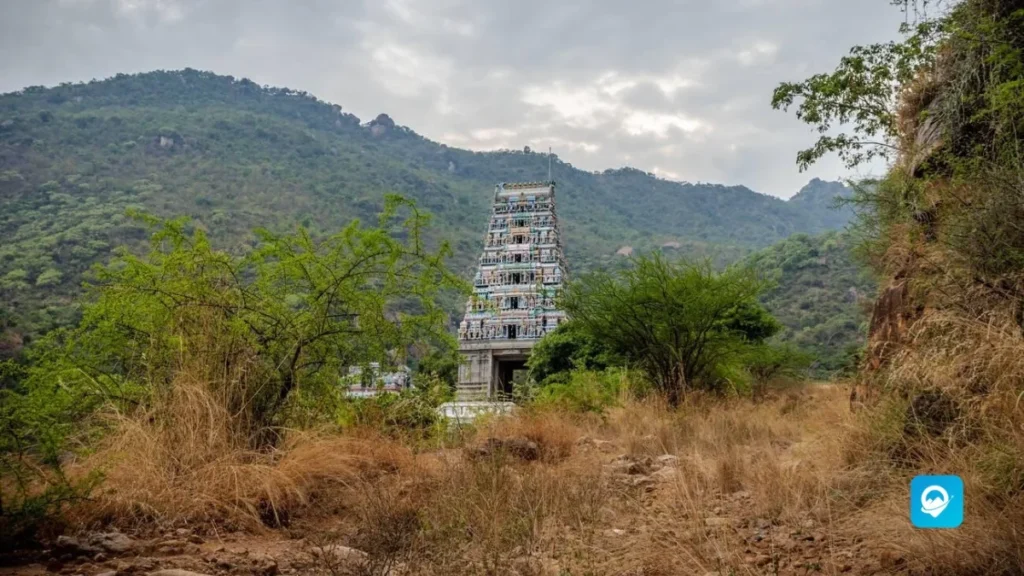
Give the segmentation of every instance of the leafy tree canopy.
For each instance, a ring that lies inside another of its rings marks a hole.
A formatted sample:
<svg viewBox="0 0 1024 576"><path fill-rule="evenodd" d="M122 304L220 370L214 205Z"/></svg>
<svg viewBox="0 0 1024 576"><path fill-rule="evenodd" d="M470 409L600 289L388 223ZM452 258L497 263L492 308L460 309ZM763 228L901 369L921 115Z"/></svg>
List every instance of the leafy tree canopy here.
<svg viewBox="0 0 1024 576"><path fill-rule="evenodd" d="M565 381L570 373L573 369L589 370L601 370L613 364L612 354L604 343L596 339L578 323L570 320L561 324L552 332L548 334L532 348L528 363L529 375L533 380L543 385L555 380Z"/></svg>
<svg viewBox="0 0 1024 576"><path fill-rule="evenodd" d="M213 248L205 232L182 218L168 221L136 214L151 229L150 249L139 257L125 250L109 265L98 269L77 327L53 331L29 351L28 363L0 362L0 524L17 525L21 516L49 511L88 487L64 477L58 458L96 428L89 418L101 408L140 414L155 427L170 430L182 419L214 420L223 438L242 450L263 449L276 443L282 428L335 421L341 413L341 375L345 367L379 362L384 368L403 362L411 347L450 353L454 347L438 297L442 290L466 288L447 268L448 246L432 250L424 246L423 231L428 219L410 200L390 196L375 228L355 220L338 233L316 240L303 228L290 235L257 230L255 246L240 256Z"/></svg>
<svg viewBox="0 0 1024 576"><path fill-rule="evenodd" d="M797 162L802 171L825 155L834 152L851 168L879 157L890 159L900 150L898 117L896 110L903 89L922 68L931 64L935 57L936 34L940 28L939 22L927 20L914 25L903 25L904 40L853 47L832 73L817 74L799 82L784 82L775 89L771 103L773 108L786 110L796 105L796 117L813 126L821 135L813 146L797 153ZM850 131L836 134L836 130L847 126Z"/></svg>
<svg viewBox="0 0 1024 576"><path fill-rule="evenodd" d="M645 372L652 382L675 404L689 388L717 389L723 385L722 370L779 330L780 326L756 301L766 284L749 269L737 266L718 273L710 265L670 261L658 254L636 258L631 268L615 273L597 273L586 275L568 285L563 301L564 308L581 330L633 366Z"/></svg>

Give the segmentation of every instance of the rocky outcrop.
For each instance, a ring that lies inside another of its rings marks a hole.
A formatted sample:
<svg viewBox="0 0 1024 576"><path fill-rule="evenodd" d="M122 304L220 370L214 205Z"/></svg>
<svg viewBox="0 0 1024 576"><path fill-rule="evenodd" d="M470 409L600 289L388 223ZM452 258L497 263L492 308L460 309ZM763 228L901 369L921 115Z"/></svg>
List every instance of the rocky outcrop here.
<svg viewBox="0 0 1024 576"><path fill-rule="evenodd" d="M890 356L906 333L909 324L917 314L915 310L910 306L907 279L896 280L888 287L881 291L874 305L869 327L867 361L866 368L871 371L878 370Z"/></svg>
<svg viewBox="0 0 1024 576"><path fill-rule="evenodd" d="M916 86L904 101L903 115L906 119L901 130L909 144L901 155L902 164L909 175L918 175L918 171L926 161L942 147L944 134L940 121L940 116L942 101L937 96L936 87L938 83L936 79L920 79L920 86Z"/></svg>
<svg viewBox="0 0 1024 576"><path fill-rule="evenodd" d="M386 114L383 113L378 115L375 119L369 122L368 126L372 135L376 137L381 136L394 129L396 125L394 121Z"/></svg>

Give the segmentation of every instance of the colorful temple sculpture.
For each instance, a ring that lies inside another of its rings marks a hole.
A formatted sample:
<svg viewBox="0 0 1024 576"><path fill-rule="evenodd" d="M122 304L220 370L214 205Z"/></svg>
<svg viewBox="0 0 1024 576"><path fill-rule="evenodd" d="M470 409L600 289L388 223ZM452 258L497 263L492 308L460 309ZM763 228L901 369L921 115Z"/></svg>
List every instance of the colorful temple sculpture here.
<svg viewBox="0 0 1024 576"><path fill-rule="evenodd" d="M484 248L474 280L474 293L467 304L465 316L459 327L460 352L462 356L457 392L458 400L499 400L511 396L513 381L517 371L523 371L532 346L545 334L554 330L565 318L565 313L556 308L556 296L561 288L566 269L555 210L555 186L553 182L505 183L496 185L492 212Z"/></svg>

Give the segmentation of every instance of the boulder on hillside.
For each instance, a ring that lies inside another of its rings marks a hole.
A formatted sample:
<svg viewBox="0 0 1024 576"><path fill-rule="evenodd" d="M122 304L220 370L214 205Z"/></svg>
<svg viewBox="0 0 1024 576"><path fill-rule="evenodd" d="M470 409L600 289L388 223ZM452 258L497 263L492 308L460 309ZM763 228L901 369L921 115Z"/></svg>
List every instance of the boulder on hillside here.
<svg viewBox="0 0 1024 576"><path fill-rule="evenodd" d="M374 120L370 121L368 125L373 136L380 136L395 128L396 124L387 114L381 113Z"/></svg>

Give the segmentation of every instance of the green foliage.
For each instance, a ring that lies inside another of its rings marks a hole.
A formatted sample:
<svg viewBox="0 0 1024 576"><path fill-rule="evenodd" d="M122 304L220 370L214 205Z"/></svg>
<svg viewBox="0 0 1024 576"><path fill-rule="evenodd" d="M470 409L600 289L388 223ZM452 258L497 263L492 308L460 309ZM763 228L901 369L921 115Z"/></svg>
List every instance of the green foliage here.
<svg viewBox="0 0 1024 576"><path fill-rule="evenodd" d="M811 367L817 376L824 377L841 371L848 364L850 348L861 348L865 343L868 319L865 311L876 290L874 279L859 267L853 255L855 240L850 234L834 232L815 237L798 234L750 256L744 261L765 277L774 280L775 284L763 293L760 301L784 327L776 338L780 343L792 345L815 358Z"/></svg>
<svg viewBox="0 0 1024 576"><path fill-rule="evenodd" d="M414 342L451 346L451 338L444 330L444 313L434 302L440 289L461 285L443 266L448 250L425 251L421 231L427 220L410 202L394 197L380 216L380 228L366 227L356 220L340 232L317 242L303 229L290 236L258 232L259 242L243 257L213 249L203 230L188 232L186 220L164 221L146 218L154 229L151 252L140 258L127 253L97 273L96 301L86 307L81 325L68 336L60 362L113 390L126 383L143 385L148 394L166 394L183 379L198 379L213 387L236 421L236 433L258 445L273 440L275 427L285 425L291 393L301 388L305 397L336 389L341 367L375 361L385 366ZM400 208L409 214L396 220Z"/></svg>
<svg viewBox="0 0 1024 576"><path fill-rule="evenodd" d="M796 116L816 129L821 135L815 145L797 153L797 163L802 171L823 156L834 152L851 168L878 157L890 158L900 150L898 117L896 111L902 91L922 69L935 61L936 35L940 29L936 22L926 20L915 26L904 26L905 39L901 42L890 42L852 48L849 55L842 58L836 70L829 74L817 74L801 82L784 82L775 89L771 103L773 108L787 110L798 102ZM832 134L833 129L852 125L852 133Z"/></svg>
<svg viewBox="0 0 1024 576"><path fill-rule="evenodd" d="M407 439L428 439L444 432L446 428L446 423L437 408L452 397L451 389L448 383L435 377L424 376L419 378L413 388L396 394L385 393L366 398L353 398L346 401L339 413L339 422L344 427L366 427L387 435Z"/></svg>
<svg viewBox="0 0 1024 576"><path fill-rule="evenodd" d="M454 390L457 383L459 363L461 359L455 348L440 348L432 350L419 360L416 366L416 381L425 378L438 380Z"/></svg>
<svg viewBox="0 0 1024 576"><path fill-rule="evenodd" d="M561 324L552 332L548 334L534 346L527 362L530 378L543 385L566 381L573 370L601 370L614 363L608 350L601 342L595 339L578 324L570 320Z"/></svg>
<svg viewBox="0 0 1024 576"><path fill-rule="evenodd" d="M935 89L936 95L930 112L943 128L947 141L940 151L929 158L917 175L919 179L910 189L917 191L934 189L934 182L950 182L954 188L945 193L938 206L928 206L930 221L915 223L922 233L948 245L974 272L975 280L1016 303L1024 293L1020 286L1008 287L1005 282L1015 283L1024 267L1024 235L1018 223L1024 215L1024 198L1021 193L1022 145L1024 130L1024 7L1019 2L971 0L959 5L942 19L944 29L943 50L949 53L941 62L948 81Z"/></svg>
<svg viewBox="0 0 1024 576"><path fill-rule="evenodd" d="M822 222L827 230L841 230L855 219L856 215L851 200L855 190L839 182L827 182L814 178L788 201L794 205L800 205L821 214Z"/></svg>
<svg viewBox="0 0 1024 576"><path fill-rule="evenodd" d="M9 360L0 363L0 549L22 539L32 539L35 531L41 524L58 515L64 506L75 500L86 497L99 478L94 474L74 481L65 476L61 467L61 460L77 437L82 437L87 430L81 421L98 405L95 391L85 387L69 386L62 381L43 378L39 369L26 367Z"/></svg>
<svg viewBox="0 0 1024 576"><path fill-rule="evenodd" d="M280 235L301 223L316 240L332 234L354 218L373 218L387 192L398 192L434 214L440 225L426 232L425 243L436 248L444 240L453 248L453 266L462 277L470 276L479 254L481 230L485 230L493 185L500 181L536 181L547 175L547 156L523 151L474 152L443 146L385 120L362 124L359 119L302 91L261 87L250 81L191 70L117 76L103 81L30 89L0 96L0 120L12 122L0 135L0 238L0 300L9 302L17 332L29 337L75 323L80 313L75 300L91 265L108 261L115 246L125 246L138 255L147 249L145 228L123 214L133 208L165 218L188 215L215 248L242 254L259 240L250 230L260 226ZM665 251L726 262L799 231L818 233L836 225L832 212L816 204L788 203L744 188L669 182L632 168L594 173L579 170L555 157L554 176L558 182L559 214L573 271L625 265L614 252L625 244L644 251L669 244ZM455 293L445 293L440 301L454 317L464 304ZM40 286L37 279L52 268L62 273L58 283L50 274Z"/></svg>
<svg viewBox="0 0 1024 576"><path fill-rule="evenodd" d="M42 287L58 285L60 283L62 275L59 270L52 268L48 268L41 273L36 279L35 284L38 287Z"/></svg>
<svg viewBox="0 0 1024 576"><path fill-rule="evenodd" d="M747 342L760 343L776 334L782 328L776 319L762 306L755 300L740 300L735 303L731 309L724 312L724 319L716 329L721 329L738 336Z"/></svg>
<svg viewBox="0 0 1024 576"><path fill-rule="evenodd" d="M880 269L888 264L880 258L896 237L911 243L924 242L950 248L951 252L933 276L934 282L977 283L1015 302L1019 300L1024 290L1011 286L1024 266L1024 236L1018 224L1024 213L1020 187L1021 135L1024 131L1024 6L1013 0L962 0L937 13L928 14L926 1L899 0L917 19L902 42L855 48L832 75L817 75L799 84L782 84L776 91L773 105L785 108L802 99L796 115L824 133L835 123L853 122L855 133L864 136L881 135L887 148L899 152L902 161L884 178L860 189L853 200L860 208L860 225L866 236L865 251ZM842 141L824 135L815 148L801 152L797 160L803 167L833 150L852 164L868 159L872 153L850 144L851 136ZM963 280L953 280L951 268L962 266L970 270Z"/></svg>
<svg viewBox="0 0 1024 576"><path fill-rule="evenodd" d="M637 258L632 268L616 273L592 273L568 284L562 304L575 323L592 338L603 343L610 351L641 371L675 405L687 388L721 389L725 384L721 377L724 367L738 362L751 347L760 344L780 328L774 319L761 308L756 300L766 285L749 268L735 267L717 273L709 264L675 263L656 255Z"/></svg>
<svg viewBox="0 0 1024 576"><path fill-rule="evenodd" d="M803 380L806 375L806 371L813 361L812 356L791 345L767 345L752 348L750 352L743 362L752 379L755 395L763 391L768 385L784 380Z"/></svg>
<svg viewBox="0 0 1024 576"><path fill-rule="evenodd" d="M376 228L355 222L318 242L303 228L288 236L257 231L258 241L243 256L215 250L202 229L190 229L186 219L167 221L140 215L152 228L151 250L141 257L125 252L109 266L99 269L79 326L53 332L30 353L28 367L9 361L0 364L0 514L5 527L23 531L33 518L55 512L67 499L80 496L89 484L73 485L62 475L60 459L94 430L89 417L104 406L123 412L142 405L151 419L171 422L180 417L171 398L186 396L201 388L204 399L224 409L230 431L243 446L264 448L276 441L279 428L335 420L346 403L339 376L343 366L402 361L411 345L454 348L436 299L439 291L463 286L445 267L448 249L426 250L421 233L428 219L409 201L391 196ZM423 378L427 388L392 399L386 394L377 399L385 424L422 429L436 421L435 407L449 390L440 380Z"/></svg>
<svg viewBox="0 0 1024 576"><path fill-rule="evenodd" d="M537 406L550 407L571 412L603 414L607 408L617 405L622 393L627 387L628 382L626 370L617 368L611 368L604 370L594 370L578 369L565 373L565 378L540 386L532 402Z"/></svg>

